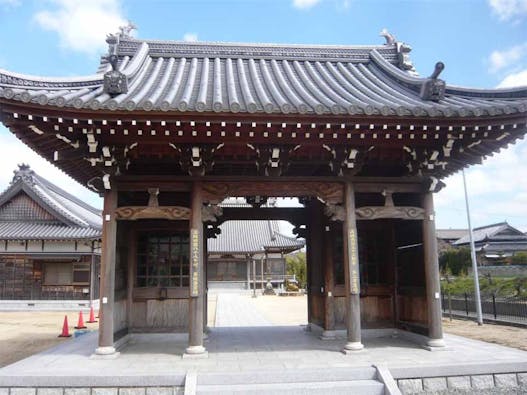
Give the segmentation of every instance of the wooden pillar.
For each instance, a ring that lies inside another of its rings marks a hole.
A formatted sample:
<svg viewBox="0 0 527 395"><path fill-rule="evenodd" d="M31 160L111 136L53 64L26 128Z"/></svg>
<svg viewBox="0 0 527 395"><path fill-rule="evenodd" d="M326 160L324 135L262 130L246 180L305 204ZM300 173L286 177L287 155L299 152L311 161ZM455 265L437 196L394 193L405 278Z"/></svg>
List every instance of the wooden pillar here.
<svg viewBox="0 0 527 395"><path fill-rule="evenodd" d="M336 338L335 326L334 303L334 267L332 241L332 234L330 225L326 224L325 227L323 247L324 280L325 300L324 330L321 336L321 340L332 340Z"/></svg>
<svg viewBox="0 0 527 395"><path fill-rule="evenodd" d="M102 236L101 267L100 298L100 307L99 314L100 318L99 327L99 335L98 346L94 354L103 355L115 354L114 341L114 324L113 320L115 277L116 241L117 224L115 214L117 206L117 190L110 190L105 192L104 199Z"/></svg>
<svg viewBox="0 0 527 395"><path fill-rule="evenodd" d="M438 260L438 256L436 232L435 228L433 194L432 192L426 192L423 198L423 207L425 211L425 217L423 221L423 244L425 272L428 318L429 340L427 344L430 347L444 347L445 345L443 338L442 323L442 317L440 293L440 282Z"/></svg>
<svg viewBox="0 0 527 395"><path fill-rule="evenodd" d="M345 182L344 199L345 219L343 225L343 241L344 251L343 258L345 277L346 310L347 343L342 351L346 353L363 349L363 345L361 341L360 287L358 249L358 243L355 208L355 199L353 185L349 182Z"/></svg>
<svg viewBox="0 0 527 395"><path fill-rule="evenodd" d="M191 201L190 234L190 275L189 322L189 345L185 351L185 356L205 355L206 351L203 345L203 320L204 298L204 261L203 254L204 250L202 245L203 241L202 202L202 193L201 182L197 181L193 183Z"/></svg>

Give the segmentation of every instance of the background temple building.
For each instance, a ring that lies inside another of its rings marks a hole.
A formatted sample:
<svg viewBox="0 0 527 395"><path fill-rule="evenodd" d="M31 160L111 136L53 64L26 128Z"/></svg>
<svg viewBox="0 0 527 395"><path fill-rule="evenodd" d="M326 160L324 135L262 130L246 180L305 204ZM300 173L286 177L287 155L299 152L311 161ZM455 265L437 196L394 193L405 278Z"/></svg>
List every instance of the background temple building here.
<svg viewBox="0 0 527 395"><path fill-rule="evenodd" d="M487 265L506 264L511 262L511 258L516 254L520 252L527 253L527 235L505 222L501 223L493 224L473 229L473 239L475 247L477 259L479 265ZM455 241L452 246L459 247L470 247L470 240L468 235L465 236Z"/></svg>
<svg viewBox="0 0 527 395"><path fill-rule="evenodd" d="M208 287L248 289L252 287L263 288L268 280L276 287L284 283L285 278L293 280L294 276L287 276L285 255L305 247L305 243L301 240L289 237L281 233L279 221L263 220L234 220L222 223L219 227L220 233L214 238L208 238L207 275ZM244 200L228 199L221 204L222 207L252 207ZM265 207L275 207L274 200L266 202Z"/></svg>
<svg viewBox="0 0 527 395"><path fill-rule="evenodd" d="M9 186L0 196L0 299L98 299L99 281L100 242L102 222L100 211L90 206L38 175L26 165L21 165L14 172L13 180Z"/></svg>
<svg viewBox="0 0 527 395"><path fill-rule="evenodd" d="M483 159L526 134L527 88L487 90L451 86L438 77L445 66L440 61L427 79L417 76L409 57L410 47L385 32L386 44L365 46L328 46L173 42L133 39L124 31L108 38L109 51L96 74L87 77L45 78L0 71L0 119L16 136L75 179L104 196L102 248L101 313L98 354L115 354L115 340L133 332L189 331L189 341L185 356L207 355L202 338L206 322L207 285L205 276L207 239L216 236L218 224L232 220L285 220L293 224L297 235L306 239L308 311L309 328L322 328L324 337L333 337L337 328L347 328L346 354L362 349L361 328L393 328L418 334L429 349L444 347L442 327L433 196L444 184L439 180ZM303 208L261 207L260 201L271 197L298 197ZM252 206L245 208L220 207L226 197L245 197Z"/></svg>

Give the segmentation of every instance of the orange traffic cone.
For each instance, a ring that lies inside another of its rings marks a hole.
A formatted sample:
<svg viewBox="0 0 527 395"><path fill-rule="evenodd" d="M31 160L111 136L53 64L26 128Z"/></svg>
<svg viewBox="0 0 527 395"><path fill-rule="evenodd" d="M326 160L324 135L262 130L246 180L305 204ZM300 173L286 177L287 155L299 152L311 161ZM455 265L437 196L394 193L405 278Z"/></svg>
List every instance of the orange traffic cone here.
<svg viewBox="0 0 527 395"><path fill-rule="evenodd" d="M78 321L77 326L73 327L76 329L85 329L87 328L84 323L82 311L79 312L79 317Z"/></svg>
<svg viewBox="0 0 527 395"><path fill-rule="evenodd" d="M69 333L69 329L68 324L67 315L65 315L63 324L62 333L57 337L69 337L73 336Z"/></svg>
<svg viewBox="0 0 527 395"><path fill-rule="evenodd" d="M90 311L89 320L88 319L87 323L95 323L98 321L96 320L95 320L93 307L90 307Z"/></svg>

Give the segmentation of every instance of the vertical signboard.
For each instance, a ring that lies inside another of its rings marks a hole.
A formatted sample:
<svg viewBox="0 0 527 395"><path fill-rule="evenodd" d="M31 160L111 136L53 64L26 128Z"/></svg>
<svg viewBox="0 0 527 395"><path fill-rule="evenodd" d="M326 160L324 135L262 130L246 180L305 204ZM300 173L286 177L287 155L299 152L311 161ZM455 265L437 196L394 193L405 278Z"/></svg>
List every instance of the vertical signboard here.
<svg viewBox="0 0 527 395"><path fill-rule="evenodd" d="M348 234L348 251L349 255L350 287L350 294L360 294L359 266L357 232L356 228L350 228Z"/></svg>
<svg viewBox="0 0 527 395"><path fill-rule="evenodd" d="M200 244L200 237L198 229L192 228L190 231L190 297L199 297L199 278Z"/></svg>

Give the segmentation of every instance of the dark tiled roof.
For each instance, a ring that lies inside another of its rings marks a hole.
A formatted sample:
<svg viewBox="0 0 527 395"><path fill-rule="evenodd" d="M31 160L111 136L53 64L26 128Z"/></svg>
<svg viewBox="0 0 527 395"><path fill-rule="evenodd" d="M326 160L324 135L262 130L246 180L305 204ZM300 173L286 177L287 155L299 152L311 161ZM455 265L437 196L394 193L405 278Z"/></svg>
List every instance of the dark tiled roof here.
<svg viewBox="0 0 527 395"><path fill-rule="evenodd" d="M22 165L15 173L11 184L0 196L0 239L72 239L99 238L101 234L102 220L100 211L88 205L72 195L36 174L29 166Z"/></svg>
<svg viewBox="0 0 527 395"><path fill-rule="evenodd" d="M62 224L44 224L21 222L4 222L0 221L0 239L7 240L54 240L77 239L96 239L101 237L101 230L90 227L75 227Z"/></svg>
<svg viewBox="0 0 527 395"><path fill-rule="evenodd" d="M527 236L520 231L512 227L507 222L503 222L473 229L473 237L474 243L481 243L485 241L506 241L510 240L519 241L527 241ZM468 234L453 243L456 245L465 245L471 242Z"/></svg>
<svg viewBox="0 0 527 395"><path fill-rule="evenodd" d="M487 253L513 252L522 251L527 251L527 237L524 240L516 242L494 242L487 244L483 246L483 250Z"/></svg>
<svg viewBox="0 0 527 395"><path fill-rule="evenodd" d="M305 244L303 240L300 240L280 234L278 221L246 220L228 221L220 225L221 233L214 239L208 239L208 249L209 253L233 253L250 254L268 251L277 251L290 252L302 248Z"/></svg>
<svg viewBox="0 0 527 395"><path fill-rule="evenodd" d="M468 230L466 229L436 229L436 234L437 238L445 240L456 240L461 238L468 234Z"/></svg>
<svg viewBox="0 0 527 395"><path fill-rule="evenodd" d="M110 70L108 63L104 60L97 75L74 78L49 78L26 76L0 70L0 98L60 107L85 108L95 110L160 111L226 113L358 114L392 116L470 117L527 112L527 88L492 90L471 89L447 86L444 98L438 102L421 99L421 90L427 79L417 77L408 61L408 47L399 42L384 45L364 46L317 46L260 44L198 43L136 40L128 36L120 36L119 43L114 46L119 59L119 70L127 77L128 91L113 97L105 91L102 73Z"/></svg>

